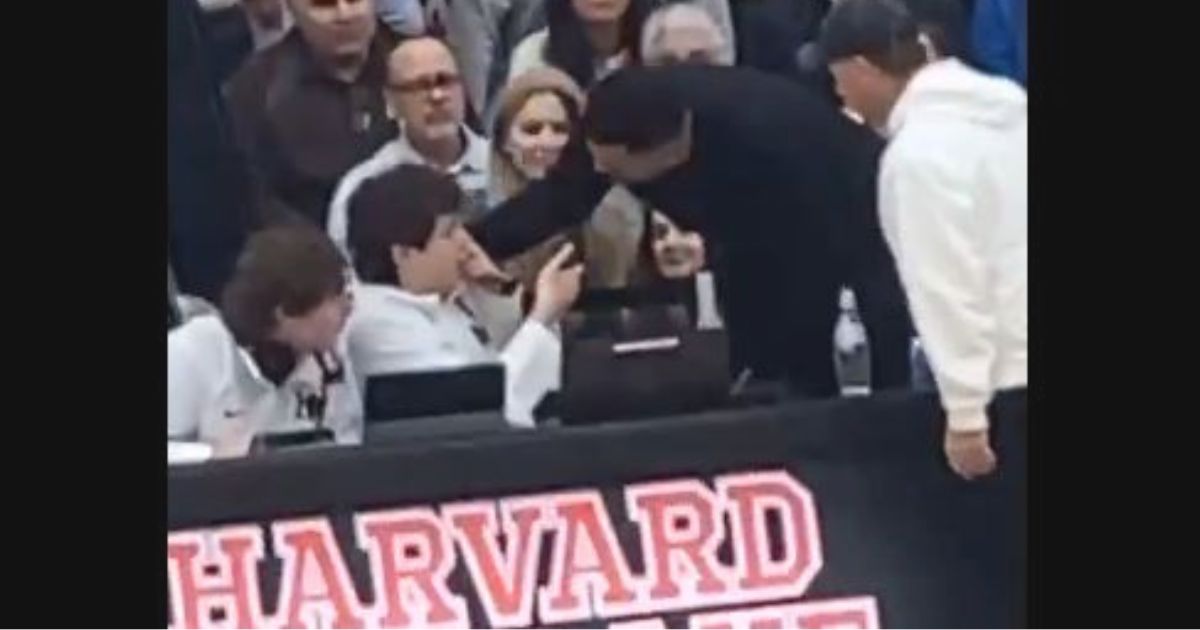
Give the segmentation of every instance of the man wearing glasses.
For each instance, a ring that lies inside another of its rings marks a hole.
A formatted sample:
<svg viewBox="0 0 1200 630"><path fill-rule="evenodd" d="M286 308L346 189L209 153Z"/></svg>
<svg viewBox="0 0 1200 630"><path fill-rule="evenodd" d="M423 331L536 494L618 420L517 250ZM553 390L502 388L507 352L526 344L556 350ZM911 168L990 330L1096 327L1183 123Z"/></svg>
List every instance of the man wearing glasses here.
<svg viewBox="0 0 1200 630"><path fill-rule="evenodd" d="M347 209L350 198L363 182L402 164L424 166L451 176L469 199L463 220L484 209L488 176L489 142L472 131L464 122L466 110L465 94L455 58L444 42L432 37L421 37L404 41L392 53L387 62L386 98L391 111L396 115L400 125L399 135L366 161L350 170L338 185L329 211L328 228L331 237L345 252L347 240Z"/></svg>
<svg viewBox="0 0 1200 630"><path fill-rule="evenodd" d="M324 227L329 203L339 179L352 167L371 155L397 134L395 124L388 116L384 96L387 55L396 41L390 29L378 27L374 0L286 0L296 25L282 40L254 54L229 82L226 93L237 142L246 157L255 193L255 204L260 220L267 222L298 215Z"/></svg>

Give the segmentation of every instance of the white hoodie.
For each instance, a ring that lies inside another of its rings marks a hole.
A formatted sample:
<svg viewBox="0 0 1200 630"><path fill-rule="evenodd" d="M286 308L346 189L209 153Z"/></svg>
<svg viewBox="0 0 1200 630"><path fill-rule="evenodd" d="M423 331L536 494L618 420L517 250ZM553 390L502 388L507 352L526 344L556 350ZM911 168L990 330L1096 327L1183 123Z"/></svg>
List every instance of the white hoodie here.
<svg viewBox="0 0 1200 630"><path fill-rule="evenodd" d="M884 233L896 261L920 339L929 359L951 430L966 431L987 429L986 407L996 390L1024 386L1027 382L1027 103L1025 91L1015 83L981 74L950 58L926 65L910 81L890 115L886 132L891 139L881 165L879 206Z"/></svg>

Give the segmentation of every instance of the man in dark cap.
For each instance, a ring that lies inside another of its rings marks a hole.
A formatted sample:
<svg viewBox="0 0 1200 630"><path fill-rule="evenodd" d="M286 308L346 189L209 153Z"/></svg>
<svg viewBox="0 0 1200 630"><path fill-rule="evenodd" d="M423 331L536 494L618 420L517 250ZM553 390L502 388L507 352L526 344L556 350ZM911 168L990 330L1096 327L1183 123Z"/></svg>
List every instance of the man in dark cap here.
<svg viewBox="0 0 1200 630"><path fill-rule="evenodd" d="M950 467L967 479L988 475L997 466L988 431L997 409L1013 399L1021 409L1027 378L1027 237L1028 193L1027 170L1027 102L1025 92L1014 82L985 75L952 58L940 58L930 50L931 40L905 5L897 0L841 0L824 22L820 43L845 103L890 140L882 160L879 188L881 226L896 261L917 329L934 374L947 422L944 447Z"/></svg>

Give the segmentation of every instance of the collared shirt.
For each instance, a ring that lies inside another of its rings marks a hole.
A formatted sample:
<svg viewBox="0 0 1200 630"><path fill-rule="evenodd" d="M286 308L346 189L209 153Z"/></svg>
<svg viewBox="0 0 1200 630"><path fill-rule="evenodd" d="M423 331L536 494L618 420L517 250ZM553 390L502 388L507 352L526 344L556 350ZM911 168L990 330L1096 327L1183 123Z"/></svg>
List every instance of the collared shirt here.
<svg viewBox="0 0 1200 630"><path fill-rule="evenodd" d="M348 208L350 198L363 182L399 165L406 164L436 168L412 146L405 134L401 133L397 138L385 145L369 159L350 170L338 185L331 204L327 226L330 237L344 252L349 252L348 241ZM464 125L461 128L465 143L463 155L444 172L454 177L458 185L470 199L474 211L479 212L487 209L486 202L491 144Z"/></svg>
<svg viewBox="0 0 1200 630"><path fill-rule="evenodd" d="M561 343L557 336L540 323L527 319L503 347L484 333L482 324L472 316L462 298L443 299L435 295L417 295L392 286L362 283L355 286L355 309L347 326L348 352L360 381L360 391L368 376L430 370L442 370L499 362L505 367L505 417L514 426L533 427L533 410L547 392L558 389L561 365Z"/></svg>
<svg viewBox="0 0 1200 630"><path fill-rule="evenodd" d="M368 157L396 134L396 124L388 118L384 96L386 62L394 37L387 28L379 28L370 48L367 62L355 80L347 83L330 76L314 57L298 29L292 29L280 42L252 56L229 83L227 90L230 114L237 140L245 155L257 192L262 213L281 205L325 226L328 205L338 181L349 169Z"/></svg>
<svg viewBox="0 0 1200 630"><path fill-rule="evenodd" d="M195 318L169 333L167 361L168 383L167 429L168 439L202 442L211 446L217 457L245 456L255 435L280 431L311 429L322 426L332 431L338 443L358 444L362 438L362 411L357 382L348 361L342 361L342 376L331 381L325 376L315 358L310 356L301 361L279 387L265 378L249 353L238 345L221 319L214 314ZM324 413L318 418L311 417L311 400L315 397L324 397Z"/></svg>

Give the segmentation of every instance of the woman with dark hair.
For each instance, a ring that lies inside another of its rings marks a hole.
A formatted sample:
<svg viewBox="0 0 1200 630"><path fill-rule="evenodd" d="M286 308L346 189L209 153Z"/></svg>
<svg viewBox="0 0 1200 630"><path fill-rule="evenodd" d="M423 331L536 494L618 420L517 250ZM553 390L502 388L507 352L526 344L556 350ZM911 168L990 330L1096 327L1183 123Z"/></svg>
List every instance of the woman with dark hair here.
<svg viewBox="0 0 1200 630"><path fill-rule="evenodd" d="M252 236L239 259L234 274L223 293L219 314L196 317L168 334L168 398L167 439L206 443L217 457L245 456L255 436L272 433L328 429L338 443L359 443L362 432L361 402L348 366L339 356L340 337L351 309L345 260L325 234L305 224L271 227Z"/></svg>
<svg viewBox="0 0 1200 630"><path fill-rule="evenodd" d="M533 68L550 65L561 69L585 89L613 70L630 65L638 65L641 61L640 39L645 20L661 0L546 0L546 11L548 26L526 37L513 52L509 73L510 81Z"/></svg>

